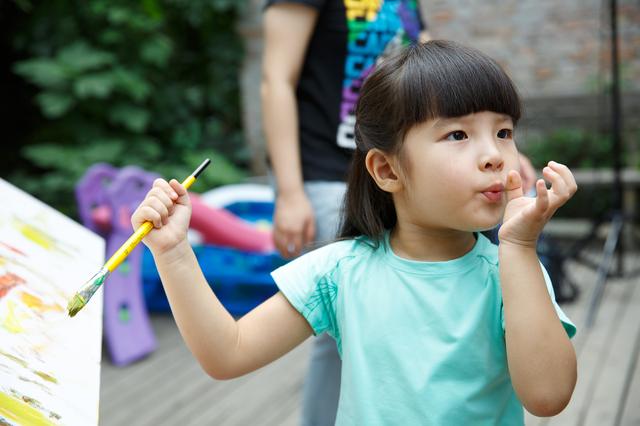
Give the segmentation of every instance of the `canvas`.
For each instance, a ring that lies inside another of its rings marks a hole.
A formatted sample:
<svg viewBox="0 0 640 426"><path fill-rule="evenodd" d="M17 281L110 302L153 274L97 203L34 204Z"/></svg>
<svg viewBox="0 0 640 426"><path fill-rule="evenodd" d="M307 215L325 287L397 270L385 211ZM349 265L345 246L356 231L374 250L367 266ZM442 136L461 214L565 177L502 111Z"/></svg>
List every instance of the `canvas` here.
<svg viewBox="0 0 640 426"><path fill-rule="evenodd" d="M96 425L98 421L99 387L102 332L102 290L98 292L84 309L72 319L67 314L67 303L83 283L99 270L104 261L104 240L85 228L0 178L0 322L0 425Z"/></svg>

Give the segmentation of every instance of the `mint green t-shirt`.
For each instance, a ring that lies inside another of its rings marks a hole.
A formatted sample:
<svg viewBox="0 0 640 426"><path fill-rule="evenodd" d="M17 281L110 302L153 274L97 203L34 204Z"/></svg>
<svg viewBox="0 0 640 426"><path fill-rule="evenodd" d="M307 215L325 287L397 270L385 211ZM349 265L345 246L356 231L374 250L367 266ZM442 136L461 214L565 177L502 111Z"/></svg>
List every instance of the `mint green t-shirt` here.
<svg viewBox="0 0 640 426"><path fill-rule="evenodd" d="M377 249L363 238L336 242L306 254L274 271L272 275L283 294L307 320L316 334L327 332L335 338L342 361L341 389L336 425L524 425L522 406L512 386L507 366L501 289L499 279L497 247L480 234L472 250L460 258L443 262L422 262L399 258L390 249L387 235ZM556 303L548 274L543 269L545 280L559 318L571 338L576 328Z"/></svg>

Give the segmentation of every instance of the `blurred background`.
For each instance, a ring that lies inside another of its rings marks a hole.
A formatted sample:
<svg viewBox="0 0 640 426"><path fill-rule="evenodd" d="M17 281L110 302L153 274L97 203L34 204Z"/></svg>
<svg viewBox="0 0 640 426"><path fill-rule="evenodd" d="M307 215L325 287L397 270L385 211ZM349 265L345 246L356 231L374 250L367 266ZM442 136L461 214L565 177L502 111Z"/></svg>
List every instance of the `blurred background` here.
<svg viewBox="0 0 640 426"><path fill-rule="evenodd" d="M262 0L29 1L0 0L0 28L3 57L0 63L2 150L0 164L3 178L80 222L73 189L91 165L105 162L117 167L132 165L168 177L185 177L207 156L214 162L194 188L198 192L246 182L266 183L267 166L260 108L260 66L262 50ZM610 2L599 0L492 0L471 2L464 0L422 0L422 7L432 38L451 39L480 49L499 61L513 78L524 100L525 113L515 139L538 171L551 159L565 163L576 172L581 189L548 226L548 239L556 249L560 272L572 288L566 296L567 309L582 325L598 281L598 269L609 228L593 226L612 209L613 164ZM639 265L636 240L640 159L640 1L622 0L617 3L623 187L623 209L630 217L623 236L627 244L626 265L598 302L602 310L587 336L577 342L582 374L569 414L554 424L640 424L640 411L633 411L640 397L637 361L640 318L638 280L630 269ZM160 345L152 356L125 368L111 366L105 353L100 424L172 424L169 408L189 424L297 424L299 390L309 349L304 346L263 372L236 381L226 389L239 389L234 399L200 371L181 341L167 312L151 316ZM165 413L136 423L129 420L140 407L122 410L143 394L144 406L154 407L161 401L172 401ZM187 371L173 384L170 379L147 382L145 378L168 369L171 364ZM194 398L200 415L191 418ZM215 410L216 416L206 416L207 410Z"/></svg>
<svg viewBox="0 0 640 426"><path fill-rule="evenodd" d="M134 164L167 176L181 176L193 169L204 156L211 156L216 165L203 176L208 188L267 173L259 101L262 0L148 0L132 2L90 0L86 2L5 0L0 5L3 56L0 71L3 90L1 117L5 143L0 162L3 177L73 217L72 187L92 163L105 162L118 166ZM611 167L610 106L606 91L611 84L608 3L598 0L469 2L461 0L424 0L423 9L433 37L452 39L481 49L505 66L521 91L527 109L517 136L521 148L539 169L550 157L576 168L597 169ZM640 133L640 8L636 0L619 1L620 74L624 117L625 167L640 168L638 145ZM586 213L584 207L605 210L608 197L598 195L594 205L579 196L560 214L574 216Z"/></svg>

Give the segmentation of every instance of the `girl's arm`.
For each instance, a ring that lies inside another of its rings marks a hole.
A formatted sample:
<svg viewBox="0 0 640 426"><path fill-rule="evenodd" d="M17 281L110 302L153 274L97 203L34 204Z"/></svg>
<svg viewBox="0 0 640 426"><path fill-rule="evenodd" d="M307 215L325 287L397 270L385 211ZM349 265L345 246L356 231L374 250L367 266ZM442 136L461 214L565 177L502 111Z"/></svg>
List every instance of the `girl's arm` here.
<svg viewBox="0 0 640 426"><path fill-rule="evenodd" d="M575 351L561 323L550 298L536 252L537 239L544 226L556 210L574 194L578 187L568 167L551 161L543 170L543 176L553 184L549 191L542 179L536 183L537 198L526 198L522 196L522 183L518 173L510 172L506 189L508 202L504 222L499 232L500 243L499 250L500 277L503 296L506 346L509 370L514 388L520 400L528 411L537 416L553 416L562 411L569 401L576 383L577 371Z"/></svg>
<svg viewBox="0 0 640 426"><path fill-rule="evenodd" d="M255 370L277 359L301 343L311 335L312 331L308 323L300 313L294 309L284 296L279 292L237 321L225 309L209 286L197 262L195 255L188 242L185 240L169 252L154 255L154 259L171 306L178 327L185 342L204 370L211 376L217 379L228 379L240 376Z"/></svg>
<svg viewBox="0 0 640 426"><path fill-rule="evenodd" d="M506 345L509 370L514 388L519 398L527 410L535 415L543 417L556 415L563 410L570 400L576 381L576 356L572 345L551 301L535 248L500 242L499 250L500 274L503 297Z"/></svg>
<svg viewBox="0 0 640 426"><path fill-rule="evenodd" d="M207 373L216 379L228 379L248 373L278 358L313 334L311 328L302 315L298 313L280 292L237 321L230 315L215 296L205 279L187 240L187 233L191 212L191 206L186 189L176 180L169 182L157 178L152 188L130 219L135 230L146 221L151 221L155 228L142 240L151 250L178 327L186 344Z"/></svg>
<svg viewBox="0 0 640 426"><path fill-rule="evenodd" d="M298 255L306 244L312 241L315 235L315 220L311 205L304 191L300 157L297 102L295 92L308 44L318 17L318 11L310 6L290 3L280 3L270 6L266 11L264 17L264 38L265 42L261 91L264 129L269 156L277 186L277 195L274 214L274 243L279 252L286 257Z"/></svg>

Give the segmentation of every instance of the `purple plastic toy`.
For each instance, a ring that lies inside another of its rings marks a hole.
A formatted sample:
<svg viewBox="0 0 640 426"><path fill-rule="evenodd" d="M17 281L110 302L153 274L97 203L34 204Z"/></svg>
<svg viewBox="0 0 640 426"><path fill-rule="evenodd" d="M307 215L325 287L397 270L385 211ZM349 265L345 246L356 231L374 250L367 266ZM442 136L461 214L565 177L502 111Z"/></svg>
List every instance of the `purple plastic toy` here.
<svg viewBox="0 0 640 426"><path fill-rule="evenodd" d="M76 188L80 216L86 226L107 236L107 256L113 254L126 240L132 232L130 216L142 200L157 176L136 167L125 167L119 171L111 166L100 164L89 169ZM112 362L116 365L123 366L142 358L155 350L156 340L148 316L142 290L141 257L143 248L139 245L116 270L111 273L104 286L104 332ZM97 224L95 212L98 208L107 211L111 221L108 233Z"/></svg>
<svg viewBox="0 0 640 426"><path fill-rule="evenodd" d="M75 194L78 206L78 212L81 220L86 227L99 234L105 238L110 228L110 223L107 224L102 221L96 221L96 211L108 211L110 204L109 197L106 190L118 173L118 169L106 163L99 163L90 167L81 179L77 184L75 190Z"/></svg>

